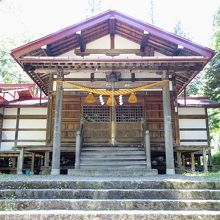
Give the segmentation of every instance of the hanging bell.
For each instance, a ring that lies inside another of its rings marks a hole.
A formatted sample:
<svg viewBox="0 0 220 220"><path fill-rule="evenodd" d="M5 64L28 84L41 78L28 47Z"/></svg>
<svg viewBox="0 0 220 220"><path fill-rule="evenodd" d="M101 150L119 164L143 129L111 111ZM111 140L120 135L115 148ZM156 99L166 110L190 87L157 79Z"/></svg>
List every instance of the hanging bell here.
<svg viewBox="0 0 220 220"><path fill-rule="evenodd" d="M128 99L128 102L132 104L138 103L136 102L138 101L136 95L133 93L131 93Z"/></svg>
<svg viewBox="0 0 220 220"><path fill-rule="evenodd" d="M116 106L117 104L115 97L112 102L112 98L111 95L108 99L106 104L109 106Z"/></svg>
<svg viewBox="0 0 220 220"><path fill-rule="evenodd" d="M91 93L89 93L86 98L85 100L87 102L85 103L92 104L96 102L96 100L93 94Z"/></svg>

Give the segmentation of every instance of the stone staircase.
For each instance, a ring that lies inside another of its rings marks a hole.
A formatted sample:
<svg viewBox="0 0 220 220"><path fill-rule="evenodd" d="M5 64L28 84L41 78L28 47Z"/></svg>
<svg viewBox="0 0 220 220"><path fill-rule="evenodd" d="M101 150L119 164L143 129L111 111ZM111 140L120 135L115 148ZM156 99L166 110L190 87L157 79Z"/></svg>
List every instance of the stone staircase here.
<svg viewBox="0 0 220 220"><path fill-rule="evenodd" d="M0 181L0 219L20 219L43 220L52 219L56 220L69 219L79 220L122 219L130 220L139 219L146 219L150 220L155 219L175 220L184 219L204 220L210 219L215 220L220 219L220 181L180 181L173 178L157 176L151 179L143 178L132 179L104 178L88 178L72 180L66 176L67 180L58 176L50 179L45 177L39 180L27 180L21 181L17 180L11 181Z"/></svg>
<svg viewBox="0 0 220 220"><path fill-rule="evenodd" d="M80 161L80 169L106 169L111 168L109 169L132 168L146 168L146 159L144 149L143 147L134 145L132 146L126 145L118 146L104 145L106 146L94 145L84 145L82 148L81 152Z"/></svg>

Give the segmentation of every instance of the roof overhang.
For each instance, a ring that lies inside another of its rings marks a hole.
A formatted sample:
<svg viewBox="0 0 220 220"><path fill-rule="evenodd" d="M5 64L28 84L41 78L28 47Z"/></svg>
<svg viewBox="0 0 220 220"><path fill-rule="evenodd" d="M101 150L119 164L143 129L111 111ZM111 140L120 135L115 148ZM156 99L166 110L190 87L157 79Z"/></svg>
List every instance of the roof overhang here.
<svg viewBox="0 0 220 220"><path fill-rule="evenodd" d="M133 70L131 71L139 70L161 74L165 71L172 75L172 74L176 74L176 81L177 91L181 92L189 79L194 77L195 74L203 69L204 65L208 62L207 58L201 57L148 57L136 59L77 59L65 58L43 57L25 57L20 59L21 64L28 73L33 80L39 85L46 94L48 93L48 86L50 74L56 73L58 67L61 67L64 71L69 72L73 72L88 71L92 72L97 70L105 72L114 70L115 71L127 70L128 71Z"/></svg>
<svg viewBox="0 0 220 220"><path fill-rule="evenodd" d="M198 107L215 108L220 108L220 103L209 99L208 97L178 97L177 100L179 106L182 107Z"/></svg>

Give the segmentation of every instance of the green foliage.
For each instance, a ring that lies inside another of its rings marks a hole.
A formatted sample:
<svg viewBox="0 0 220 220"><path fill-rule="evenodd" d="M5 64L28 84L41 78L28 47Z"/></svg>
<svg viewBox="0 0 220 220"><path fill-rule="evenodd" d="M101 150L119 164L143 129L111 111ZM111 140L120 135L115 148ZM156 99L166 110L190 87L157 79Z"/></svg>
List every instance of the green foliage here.
<svg viewBox="0 0 220 220"><path fill-rule="evenodd" d="M220 51L220 6L214 17L213 25L214 31L214 45L217 50Z"/></svg>
<svg viewBox="0 0 220 220"><path fill-rule="evenodd" d="M15 61L11 56L10 53L10 49L8 48L16 48L14 40L6 39L2 39L0 42L0 83L21 83L30 82L30 80L26 73L22 70L22 69Z"/></svg>
<svg viewBox="0 0 220 220"><path fill-rule="evenodd" d="M205 95L216 101L220 101L220 52L218 52L214 58L213 58L209 64L209 65L205 70L206 74L205 75L205 80L204 95Z"/></svg>
<svg viewBox="0 0 220 220"><path fill-rule="evenodd" d="M187 87L186 92L186 96L203 96L203 89L205 81L205 75L201 73L197 75L190 83Z"/></svg>
<svg viewBox="0 0 220 220"><path fill-rule="evenodd" d="M220 165L220 151L218 152L214 155L212 157L212 164L215 165Z"/></svg>

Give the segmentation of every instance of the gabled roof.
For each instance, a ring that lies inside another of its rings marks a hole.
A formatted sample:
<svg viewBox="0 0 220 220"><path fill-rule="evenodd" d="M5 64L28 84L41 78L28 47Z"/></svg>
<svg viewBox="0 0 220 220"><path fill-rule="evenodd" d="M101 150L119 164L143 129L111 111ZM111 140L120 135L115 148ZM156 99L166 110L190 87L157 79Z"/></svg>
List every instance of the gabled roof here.
<svg viewBox="0 0 220 220"><path fill-rule="evenodd" d="M176 84L177 92L180 93L183 89L195 76L198 72L202 70L208 61L214 56L215 52L207 47L204 47L174 34L163 30L154 26L135 19L116 11L109 10L103 13L44 37L12 50L11 54L34 81L46 94L48 94L49 74L46 70L56 71L58 66L68 71L77 69L84 70L93 70L99 68L100 71L110 70L124 67L136 70L157 71L169 70L176 73ZM85 52L87 44L100 38L107 35L113 36L118 35L140 45L138 53L142 57L130 60L126 60L114 58L99 60L80 58L66 58L59 56L74 49L79 48L81 55ZM152 57L152 51L158 52L167 56L166 59L163 57Z"/></svg>
<svg viewBox="0 0 220 220"><path fill-rule="evenodd" d="M214 51L206 47L194 43L189 40L163 30L154 26L135 19L116 11L110 10L93 17L87 20L71 26L49 35L12 50L12 55L16 58L26 55L39 56L56 56L78 47L80 47L80 42L78 32L81 31L81 35L83 38L84 43L88 43L108 34L117 34L130 40L140 44L143 47L148 46L152 47L161 52L171 56L176 54L184 56L187 55L199 55L207 57L211 57L213 55ZM178 44L185 48L180 53L178 50ZM42 49L43 45L48 47L46 49Z"/></svg>

